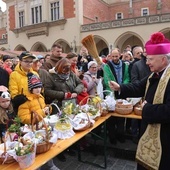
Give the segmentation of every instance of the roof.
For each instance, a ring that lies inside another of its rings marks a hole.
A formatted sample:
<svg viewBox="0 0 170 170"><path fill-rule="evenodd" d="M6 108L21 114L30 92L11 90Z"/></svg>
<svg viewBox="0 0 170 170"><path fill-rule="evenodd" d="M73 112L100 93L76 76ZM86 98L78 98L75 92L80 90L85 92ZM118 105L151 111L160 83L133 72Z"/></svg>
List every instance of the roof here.
<svg viewBox="0 0 170 170"><path fill-rule="evenodd" d="M20 55L23 51L19 51L7 50L4 51L0 50L0 56L3 55L8 55L12 57L16 57ZM30 53L32 53L36 55L40 55L45 56L47 54L51 54L51 52L42 52L34 51L30 51ZM63 57L67 57L65 56L68 54L64 53L62 55Z"/></svg>

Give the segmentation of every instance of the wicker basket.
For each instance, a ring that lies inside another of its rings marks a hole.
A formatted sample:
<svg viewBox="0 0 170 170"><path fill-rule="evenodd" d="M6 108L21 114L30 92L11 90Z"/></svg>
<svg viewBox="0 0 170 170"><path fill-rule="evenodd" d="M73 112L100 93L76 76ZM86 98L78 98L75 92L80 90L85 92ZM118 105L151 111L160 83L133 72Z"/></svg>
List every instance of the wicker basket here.
<svg viewBox="0 0 170 170"><path fill-rule="evenodd" d="M133 111L133 106L130 102L129 104L125 104L117 102L115 106L115 111L116 113L124 115L129 114Z"/></svg>
<svg viewBox="0 0 170 170"><path fill-rule="evenodd" d="M104 100L102 100L101 105L101 115L102 117L106 116L109 112L109 108L107 104ZM105 106L104 108L102 104L102 102Z"/></svg>
<svg viewBox="0 0 170 170"><path fill-rule="evenodd" d="M107 109L102 109L101 115L102 117L106 116L109 112Z"/></svg>
<svg viewBox="0 0 170 170"><path fill-rule="evenodd" d="M91 127L92 127L92 123L91 122L88 114L86 113L85 113L87 116L88 122L84 127L77 129L76 130L73 126L73 130L76 131L83 131Z"/></svg>
<svg viewBox="0 0 170 170"><path fill-rule="evenodd" d="M140 100L134 107L134 113L137 115L141 116L142 114L142 100Z"/></svg>
<svg viewBox="0 0 170 170"><path fill-rule="evenodd" d="M134 107L134 113L137 115L141 116L142 114L142 109L139 107Z"/></svg>
<svg viewBox="0 0 170 170"><path fill-rule="evenodd" d="M87 100L87 104L89 104L89 102L93 100L93 98L98 97L99 96L88 95L90 96L86 96L79 104L81 106L84 100ZM94 120L97 121L101 115L102 111L101 105L101 101L98 100L95 106L96 107L98 108L100 112L100 116L95 117ZM87 99L88 97L88 101ZM97 101L97 98L96 99Z"/></svg>
<svg viewBox="0 0 170 170"><path fill-rule="evenodd" d="M38 154L46 152L52 147L53 143L49 142L50 138L48 132L48 128L42 116L38 114L34 111L34 112L31 113L34 114L40 118L40 120L41 118L44 125L46 134L46 141L42 142L44 143L38 144L36 146L36 154ZM32 131L34 131L33 126L34 126L34 122L32 122Z"/></svg>
<svg viewBox="0 0 170 170"><path fill-rule="evenodd" d="M7 159L6 157L7 151L6 145L6 141L8 134L10 137L10 133L7 131L4 138L4 152L1 154L0 158L0 162L3 164L7 164L12 163L16 161L13 157L14 156L7 155ZM11 137L10 138L11 140Z"/></svg>

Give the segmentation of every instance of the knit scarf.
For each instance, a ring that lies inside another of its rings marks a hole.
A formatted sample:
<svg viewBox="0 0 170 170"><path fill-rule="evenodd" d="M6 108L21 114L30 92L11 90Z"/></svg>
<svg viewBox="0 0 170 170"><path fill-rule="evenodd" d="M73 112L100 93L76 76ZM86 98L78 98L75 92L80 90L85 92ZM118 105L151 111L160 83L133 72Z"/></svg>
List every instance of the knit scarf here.
<svg viewBox="0 0 170 170"><path fill-rule="evenodd" d="M136 155L136 160L141 164L148 169L154 170L158 170L159 168L162 152L162 148L161 144L160 137L161 124L148 124L148 125L144 133L140 139L138 145ZM163 102L164 97L167 84L168 84L170 77L170 64L165 70L158 84L158 86L156 92L154 96L153 104L162 104ZM153 72L150 77L149 77L147 82L145 96L149 86L149 78L151 78L153 76Z"/></svg>
<svg viewBox="0 0 170 170"><path fill-rule="evenodd" d="M118 84L122 84L122 62L120 59L118 64L116 64L113 62L111 62L111 63L114 68L117 78Z"/></svg>

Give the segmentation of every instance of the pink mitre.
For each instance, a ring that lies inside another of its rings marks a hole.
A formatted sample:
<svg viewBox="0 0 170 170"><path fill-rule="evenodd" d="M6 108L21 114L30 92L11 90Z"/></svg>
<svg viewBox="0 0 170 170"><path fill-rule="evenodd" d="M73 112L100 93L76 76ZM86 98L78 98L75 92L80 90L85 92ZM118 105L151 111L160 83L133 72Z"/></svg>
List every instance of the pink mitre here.
<svg viewBox="0 0 170 170"><path fill-rule="evenodd" d="M164 34L160 32L155 32L157 33L152 34L150 40L146 42L145 47L147 55L155 55L166 54L170 53L170 42L169 40L165 38Z"/></svg>

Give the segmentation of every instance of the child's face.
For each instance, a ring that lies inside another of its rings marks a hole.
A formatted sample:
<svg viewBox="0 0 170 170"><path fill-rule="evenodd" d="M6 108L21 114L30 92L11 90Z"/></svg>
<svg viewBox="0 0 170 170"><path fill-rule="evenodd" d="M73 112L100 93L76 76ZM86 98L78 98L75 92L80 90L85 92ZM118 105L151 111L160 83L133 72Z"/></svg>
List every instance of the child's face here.
<svg viewBox="0 0 170 170"><path fill-rule="evenodd" d="M87 92L87 88L85 87L84 86L83 92Z"/></svg>
<svg viewBox="0 0 170 170"><path fill-rule="evenodd" d="M37 87L39 88L34 88L32 91L33 94L35 94L39 95L41 92L41 87Z"/></svg>
<svg viewBox="0 0 170 170"><path fill-rule="evenodd" d="M8 108L10 104L10 100L6 100L8 101L4 101L0 102L0 106L5 109L7 109Z"/></svg>

